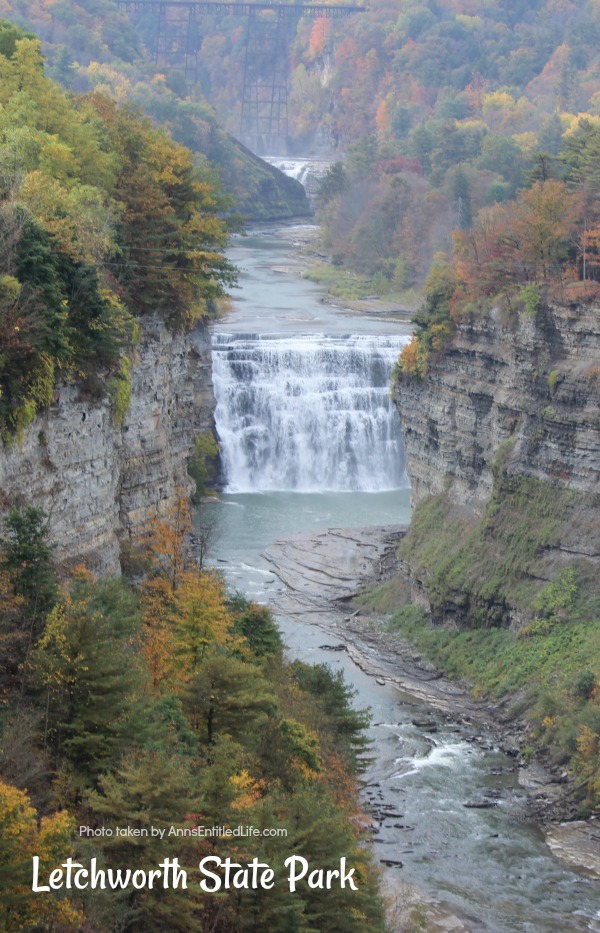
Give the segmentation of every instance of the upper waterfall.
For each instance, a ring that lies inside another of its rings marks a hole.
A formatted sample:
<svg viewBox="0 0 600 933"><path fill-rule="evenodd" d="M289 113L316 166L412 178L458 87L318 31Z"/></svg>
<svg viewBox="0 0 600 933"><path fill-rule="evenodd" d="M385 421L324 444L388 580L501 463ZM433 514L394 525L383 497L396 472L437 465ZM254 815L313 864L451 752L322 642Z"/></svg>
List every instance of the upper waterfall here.
<svg viewBox="0 0 600 933"><path fill-rule="evenodd" d="M333 164L334 159L313 157L300 158L269 156L264 156L263 159L286 175L300 182L303 186L310 201L315 202L321 182Z"/></svg>
<svg viewBox="0 0 600 933"><path fill-rule="evenodd" d="M303 492L346 491L381 491L408 486L399 416L390 399L389 385L392 367L407 336L325 335L316 334L287 336L218 333L213 338L213 380L216 402L215 416L225 474L230 492L285 490Z"/></svg>

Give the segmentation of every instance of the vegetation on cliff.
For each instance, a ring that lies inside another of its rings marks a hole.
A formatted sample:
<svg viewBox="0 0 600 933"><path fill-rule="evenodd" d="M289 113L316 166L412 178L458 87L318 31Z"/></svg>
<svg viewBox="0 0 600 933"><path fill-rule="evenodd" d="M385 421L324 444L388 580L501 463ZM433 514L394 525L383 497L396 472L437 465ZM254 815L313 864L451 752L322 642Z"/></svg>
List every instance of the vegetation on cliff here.
<svg viewBox="0 0 600 933"><path fill-rule="evenodd" d="M441 352L454 332L456 324L486 313L493 307L504 309L509 314L525 314L534 317L544 303L574 304L597 300L600 294L600 201L597 196L600 149L600 125L582 119L568 137L555 165L543 163L544 178L534 176L531 185L522 189L513 200L481 210L469 230L455 232L453 253L449 263L441 253L435 259L424 288L424 303L416 318L417 332L403 352L394 377L424 377L430 355Z"/></svg>
<svg viewBox="0 0 600 933"><path fill-rule="evenodd" d="M213 172L195 167L191 153L134 112L97 93L74 100L45 75L38 42L1 22L5 54L0 53L0 332L0 425L5 439L31 421L38 410L52 403L55 380L77 378L85 391L101 396L104 388L98 374L112 371L116 391L128 380L119 359L124 347L134 348L138 333L137 316L155 313L164 316L173 330L185 330L214 313L214 301L234 279L234 270L223 255L228 228L223 213L226 203ZM123 417L123 398L116 416Z"/></svg>
<svg viewBox="0 0 600 933"><path fill-rule="evenodd" d="M584 804L595 810L600 804L600 600L594 567L585 557L552 563L552 555L560 554L561 541L574 521L598 522L598 496L585 496L530 477L509 475L499 463L493 492L481 520L467 517L464 510L452 503L452 492L422 500L415 509L409 532L399 551L415 577L423 582L431 602L431 616L411 605L398 608L390 616L390 627L405 634L450 676L468 679L477 692L498 698L512 694L514 712L526 715L531 731L529 753L540 747L547 749L554 763L571 764L579 781L585 783Z"/></svg>
<svg viewBox="0 0 600 933"><path fill-rule="evenodd" d="M583 553L580 558L562 554L561 545L574 526L586 526L586 535L598 534L600 505L596 494L583 495L538 479L507 473L505 449L496 466L493 492L481 519L458 503L454 496L450 477L447 492L421 499L414 510L408 532L398 551L411 580L410 586L404 572L362 596L360 602L386 617L386 630L403 635L448 676L469 682L475 695L504 700L505 716L524 719L528 734L519 752L526 759L540 753L553 768L570 768L580 792L568 801L579 805L581 814L600 809L600 596L594 564ZM423 591L413 603L415 580Z"/></svg>
<svg viewBox="0 0 600 933"><path fill-rule="evenodd" d="M272 929L361 931L385 929L374 869L364 844L363 820L356 804L354 777L360 767L366 714L351 708L352 693L327 666L288 665L283 659L281 641L268 611L238 596L228 596L220 576L187 560L183 547L190 524L182 501L170 517L155 523L143 546L146 578L136 587L121 579L95 579L81 567L58 586L45 536L44 516L35 509L10 514L2 544L0 571L0 731L3 754L0 769L0 821L1 829L0 918L5 931L44 929L79 930L168 931ZM171 857L191 873L188 890L138 888L120 892L65 891L31 895L33 854L40 856L40 878L70 857L85 862L95 856L101 868L149 870ZM209 895L198 886L198 862L208 854L244 863L256 858L274 868L278 880L273 889L240 888ZM358 891L335 887L325 892L302 883L296 894L290 892L282 862L296 853L318 868L338 867L341 856L355 869ZM256 827L256 835L232 837L189 832L198 827ZM38 606L36 628L30 627L30 606ZM118 835L117 826L135 832Z"/></svg>

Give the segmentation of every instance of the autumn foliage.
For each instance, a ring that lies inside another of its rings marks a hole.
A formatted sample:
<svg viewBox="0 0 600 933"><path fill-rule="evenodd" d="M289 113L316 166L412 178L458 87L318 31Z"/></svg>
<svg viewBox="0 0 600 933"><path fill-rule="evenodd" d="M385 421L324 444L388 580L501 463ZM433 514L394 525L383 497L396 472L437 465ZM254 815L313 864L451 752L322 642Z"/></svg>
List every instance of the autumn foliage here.
<svg viewBox="0 0 600 933"><path fill-rule="evenodd" d="M10 933L45 925L66 932L84 929L191 933L207 929L225 933L246 929L244 917L254 916L260 929L273 929L281 912L296 915L299 929L332 929L333 916L342 915L350 932L385 929L372 866L363 842L365 827L357 805L355 779L366 744L362 732L369 718L351 706L352 693L328 667L291 666L283 660L281 641L268 610L227 592L220 574L198 566L188 544L189 518L181 498L168 515L157 517L143 544L146 576L134 588L121 579L96 580L85 568L76 568L59 592L54 585L42 514L13 515L3 540L1 596L10 610L3 620L2 660L18 644L23 601L37 592L48 597L20 662L0 668L3 710L0 726L4 754L0 774L0 923ZM183 899L178 891L133 890L120 897L31 897L31 855L39 855L45 875L69 856L99 858L103 867L148 867L175 855L192 873L203 855L215 853L245 861L257 857L276 866L289 854L289 838L266 836L247 840L193 838L183 832L191 827L220 825L287 828L301 843L302 855L332 868L342 854L356 867L360 888L349 903L343 890L321 900L308 889L298 899L282 886L274 891L238 891L224 902L193 887ZM101 836L91 843L76 835L73 827L175 827L182 832L162 839Z"/></svg>
<svg viewBox="0 0 600 933"><path fill-rule="evenodd" d="M214 301L233 280L233 270L222 254L227 239L222 197L207 175L196 170L191 153L130 109L120 108L99 93L75 101L45 75L38 41L13 30L0 53L0 327L0 429L6 441L15 430L19 435L39 410L50 405L57 379L90 378L100 394L112 375L120 371L119 357L134 342L139 329L133 317L159 313L174 330L185 330L214 313Z"/></svg>

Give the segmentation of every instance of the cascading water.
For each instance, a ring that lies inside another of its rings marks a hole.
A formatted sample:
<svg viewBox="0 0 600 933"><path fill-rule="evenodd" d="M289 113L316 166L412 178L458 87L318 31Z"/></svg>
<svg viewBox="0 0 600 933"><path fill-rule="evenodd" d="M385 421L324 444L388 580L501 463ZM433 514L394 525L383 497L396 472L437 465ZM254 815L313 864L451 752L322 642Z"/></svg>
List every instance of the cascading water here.
<svg viewBox="0 0 600 933"><path fill-rule="evenodd" d="M299 159L265 156L264 160L303 185L310 200L315 200L322 180L333 163L331 158L316 158Z"/></svg>
<svg viewBox="0 0 600 933"><path fill-rule="evenodd" d="M213 383L217 403L215 417L229 493L282 490L302 492L355 491L373 492L408 487L400 423L389 393L391 370L407 338L402 336L245 335L220 333L213 336Z"/></svg>

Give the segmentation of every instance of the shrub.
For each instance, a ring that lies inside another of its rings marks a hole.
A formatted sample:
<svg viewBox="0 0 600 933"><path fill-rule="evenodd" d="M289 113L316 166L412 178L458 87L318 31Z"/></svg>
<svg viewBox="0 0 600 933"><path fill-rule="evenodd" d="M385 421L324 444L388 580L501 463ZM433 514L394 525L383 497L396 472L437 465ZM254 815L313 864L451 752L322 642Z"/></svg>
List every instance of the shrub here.
<svg viewBox="0 0 600 933"><path fill-rule="evenodd" d="M194 501L199 501L206 493L206 485L213 475L212 463L219 455L219 446L213 434L208 431L196 437L194 444L194 453L188 464L187 471L195 482L196 486Z"/></svg>
<svg viewBox="0 0 600 933"><path fill-rule="evenodd" d="M596 675L591 671L587 670L582 672L577 678L573 685L572 692L575 699L586 701L592 696L597 686L597 682Z"/></svg>
<svg viewBox="0 0 600 933"><path fill-rule="evenodd" d="M534 283L529 283L521 288L519 291L519 296L523 301L525 309L525 313L531 316L535 316L541 307L541 296L538 286Z"/></svg>
<svg viewBox="0 0 600 933"><path fill-rule="evenodd" d="M131 383L131 362L127 356L122 356L120 363L120 367L116 374L109 380L108 385L109 392L112 398L114 414L114 423L117 428L121 427L130 404L132 388Z"/></svg>

